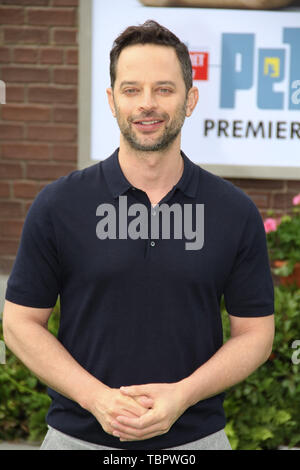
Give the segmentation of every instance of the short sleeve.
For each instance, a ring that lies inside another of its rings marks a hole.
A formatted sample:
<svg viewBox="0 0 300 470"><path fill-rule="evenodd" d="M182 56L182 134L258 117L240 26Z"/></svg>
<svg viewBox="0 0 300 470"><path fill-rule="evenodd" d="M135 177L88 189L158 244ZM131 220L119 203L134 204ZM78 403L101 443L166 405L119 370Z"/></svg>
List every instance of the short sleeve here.
<svg viewBox="0 0 300 470"><path fill-rule="evenodd" d="M50 216L48 196L49 196L49 185L47 185L37 196L30 207L24 222L19 245L15 261L7 283L5 298L14 303L26 306L40 308L48 308L53 307L56 303L59 292L60 284L60 266L58 253L53 224Z"/></svg>
<svg viewBox="0 0 300 470"><path fill-rule="evenodd" d="M267 247L267 243L265 231L262 218L257 208L251 200L248 217L240 239L239 247L232 270L225 284L224 293L224 299L227 312L231 315L243 317L254 317L270 315L274 313L274 290Z"/></svg>

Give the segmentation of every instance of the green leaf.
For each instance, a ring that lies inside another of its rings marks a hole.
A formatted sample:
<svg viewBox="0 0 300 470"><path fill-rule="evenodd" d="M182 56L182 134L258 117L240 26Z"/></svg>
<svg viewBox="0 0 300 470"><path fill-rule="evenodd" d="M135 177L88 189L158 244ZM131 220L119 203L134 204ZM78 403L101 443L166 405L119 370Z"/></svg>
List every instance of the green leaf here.
<svg viewBox="0 0 300 470"><path fill-rule="evenodd" d="M285 423L291 419L291 415L287 411L281 410L276 414L275 419L276 424L280 425Z"/></svg>
<svg viewBox="0 0 300 470"><path fill-rule="evenodd" d="M267 428L266 428L260 427L262 428L256 428L253 432L255 439L264 441L273 437L274 436L272 432Z"/></svg>

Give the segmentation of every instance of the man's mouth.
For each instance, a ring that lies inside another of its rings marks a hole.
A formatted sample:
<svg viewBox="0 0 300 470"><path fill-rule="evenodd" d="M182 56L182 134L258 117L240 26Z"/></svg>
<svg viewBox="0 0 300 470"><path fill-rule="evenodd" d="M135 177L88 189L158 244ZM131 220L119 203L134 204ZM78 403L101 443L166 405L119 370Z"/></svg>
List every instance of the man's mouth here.
<svg viewBox="0 0 300 470"><path fill-rule="evenodd" d="M134 121L133 123L139 130L150 131L154 131L158 129L164 121L163 120L153 119L151 120L142 120Z"/></svg>
<svg viewBox="0 0 300 470"><path fill-rule="evenodd" d="M139 123L145 125L149 125L154 124L159 122L163 122L160 120L153 120L149 121L137 121L134 123Z"/></svg>

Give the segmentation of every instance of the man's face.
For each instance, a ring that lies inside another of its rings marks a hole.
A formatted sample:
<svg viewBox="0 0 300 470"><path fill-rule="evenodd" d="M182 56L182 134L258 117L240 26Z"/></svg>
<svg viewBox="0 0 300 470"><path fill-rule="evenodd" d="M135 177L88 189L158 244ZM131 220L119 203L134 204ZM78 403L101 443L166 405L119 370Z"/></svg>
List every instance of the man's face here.
<svg viewBox="0 0 300 470"><path fill-rule="evenodd" d="M187 101L185 84L183 78L180 64L174 49L169 47L147 44L130 46L124 49L119 56L116 69L116 79L113 92L108 90L109 102L113 113L117 119L122 135L133 149L141 151L157 151L167 149L179 135L186 116L189 115L187 111Z"/></svg>

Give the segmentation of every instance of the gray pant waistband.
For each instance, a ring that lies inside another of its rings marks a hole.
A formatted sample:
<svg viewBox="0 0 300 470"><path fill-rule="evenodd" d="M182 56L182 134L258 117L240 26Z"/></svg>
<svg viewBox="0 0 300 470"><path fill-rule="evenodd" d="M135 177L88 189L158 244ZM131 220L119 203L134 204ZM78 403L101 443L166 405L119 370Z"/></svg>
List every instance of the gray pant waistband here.
<svg viewBox="0 0 300 470"><path fill-rule="evenodd" d="M91 443L65 434L49 426L48 427L48 431L42 444L39 450L124 450L115 448L107 447ZM220 430L201 439L178 446L162 450L232 450L228 439L224 430Z"/></svg>

